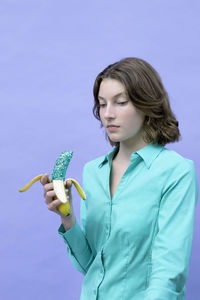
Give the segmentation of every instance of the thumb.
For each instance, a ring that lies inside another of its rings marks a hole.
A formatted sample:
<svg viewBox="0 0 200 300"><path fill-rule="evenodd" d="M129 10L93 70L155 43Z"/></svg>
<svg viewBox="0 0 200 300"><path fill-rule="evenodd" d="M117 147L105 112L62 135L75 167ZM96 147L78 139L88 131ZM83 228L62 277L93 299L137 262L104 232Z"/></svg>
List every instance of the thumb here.
<svg viewBox="0 0 200 300"><path fill-rule="evenodd" d="M65 184L66 188L70 190L72 186L72 181L70 180L66 180L64 186Z"/></svg>

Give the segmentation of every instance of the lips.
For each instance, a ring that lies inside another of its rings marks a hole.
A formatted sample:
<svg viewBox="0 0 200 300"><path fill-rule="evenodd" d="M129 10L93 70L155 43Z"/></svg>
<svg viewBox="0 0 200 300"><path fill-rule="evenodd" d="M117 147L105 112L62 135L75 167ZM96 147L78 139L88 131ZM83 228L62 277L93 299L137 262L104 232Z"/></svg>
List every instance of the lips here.
<svg viewBox="0 0 200 300"><path fill-rule="evenodd" d="M107 128L112 127L118 127L120 126L112 125L108 125Z"/></svg>
<svg viewBox="0 0 200 300"><path fill-rule="evenodd" d="M108 129L107 130L110 132L116 132L119 127L120 126L110 126L106 128Z"/></svg>

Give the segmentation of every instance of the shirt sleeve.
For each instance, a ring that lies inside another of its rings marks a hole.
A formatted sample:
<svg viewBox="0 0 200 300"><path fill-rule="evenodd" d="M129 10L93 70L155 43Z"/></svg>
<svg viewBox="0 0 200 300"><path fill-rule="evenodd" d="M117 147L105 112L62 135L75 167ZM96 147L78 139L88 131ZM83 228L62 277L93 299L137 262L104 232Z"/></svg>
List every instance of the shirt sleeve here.
<svg viewBox="0 0 200 300"><path fill-rule="evenodd" d="M193 231L195 207L198 199L198 184L194 164L192 160L188 160L189 164L177 167L170 177L162 195L158 217L156 234L154 239L152 242L151 261L149 267L148 287L145 293L145 300L173 300L182 299L181 296L185 288L185 285L188 274L193 236Z"/></svg>
<svg viewBox="0 0 200 300"><path fill-rule="evenodd" d="M70 259L72 263L76 268L78 271L85 275L86 274L89 267L94 259L91 249L85 235L85 228L86 208L85 201L87 201L80 198L81 200L80 207L80 211L81 227L75 219L75 223L72 228L71 228L67 231L66 232L62 223L58 229L58 233L60 234L67 246L67 251ZM82 186L85 193L85 167L84 165L83 174L83 184Z"/></svg>

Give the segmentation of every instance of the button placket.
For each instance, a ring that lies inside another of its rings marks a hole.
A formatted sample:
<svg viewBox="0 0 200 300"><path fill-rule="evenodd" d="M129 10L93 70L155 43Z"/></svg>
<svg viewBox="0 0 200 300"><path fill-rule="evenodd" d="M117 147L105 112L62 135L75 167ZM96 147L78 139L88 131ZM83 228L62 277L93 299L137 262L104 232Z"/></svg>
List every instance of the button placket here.
<svg viewBox="0 0 200 300"><path fill-rule="evenodd" d="M139 164L141 160L140 156L136 153L133 153L135 154L131 157L131 161L128 167L122 176L117 188L113 197L112 201L116 200L115 198L119 196L121 192L125 187L128 183L131 177L130 178L130 173L132 173L132 170Z"/></svg>

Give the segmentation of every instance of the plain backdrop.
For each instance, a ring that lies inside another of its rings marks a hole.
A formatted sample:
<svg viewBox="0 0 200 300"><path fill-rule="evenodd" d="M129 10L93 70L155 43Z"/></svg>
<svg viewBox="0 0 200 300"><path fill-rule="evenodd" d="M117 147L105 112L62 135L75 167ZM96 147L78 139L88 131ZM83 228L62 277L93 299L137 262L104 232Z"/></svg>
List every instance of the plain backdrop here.
<svg viewBox="0 0 200 300"><path fill-rule="evenodd" d="M105 154L112 148L105 139L104 130L92 114L94 100L92 91L95 78L106 66L122 58L129 57L139 57L149 62L159 73L170 98L170 103L178 121L182 138L180 142L166 145L167 148L175 150L181 155L194 161L199 181L200 117L199 119L200 47L199 37L200 29L200 1L166 0L136 1L132 0L124 1L118 0L84 1L0 0L0 100L1 106L0 125L1 191L0 212L0 300L8 300L79 299L83 277L70 262L66 246L57 231L60 224L59 216L48 210L43 197L43 189L39 181L26 192L20 194L18 190L38 174L47 172L51 175L53 166L60 153L66 150L73 150L74 154L67 171L66 178L73 177L82 185L82 171L85 163ZM199 298L200 290L199 280L200 274L200 246L199 242L200 226L198 201L195 214L194 233L189 273L186 286L187 292L186 300L195 300ZM80 197L74 187L72 187L74 207L78 222L80 223Z"/></svg>

